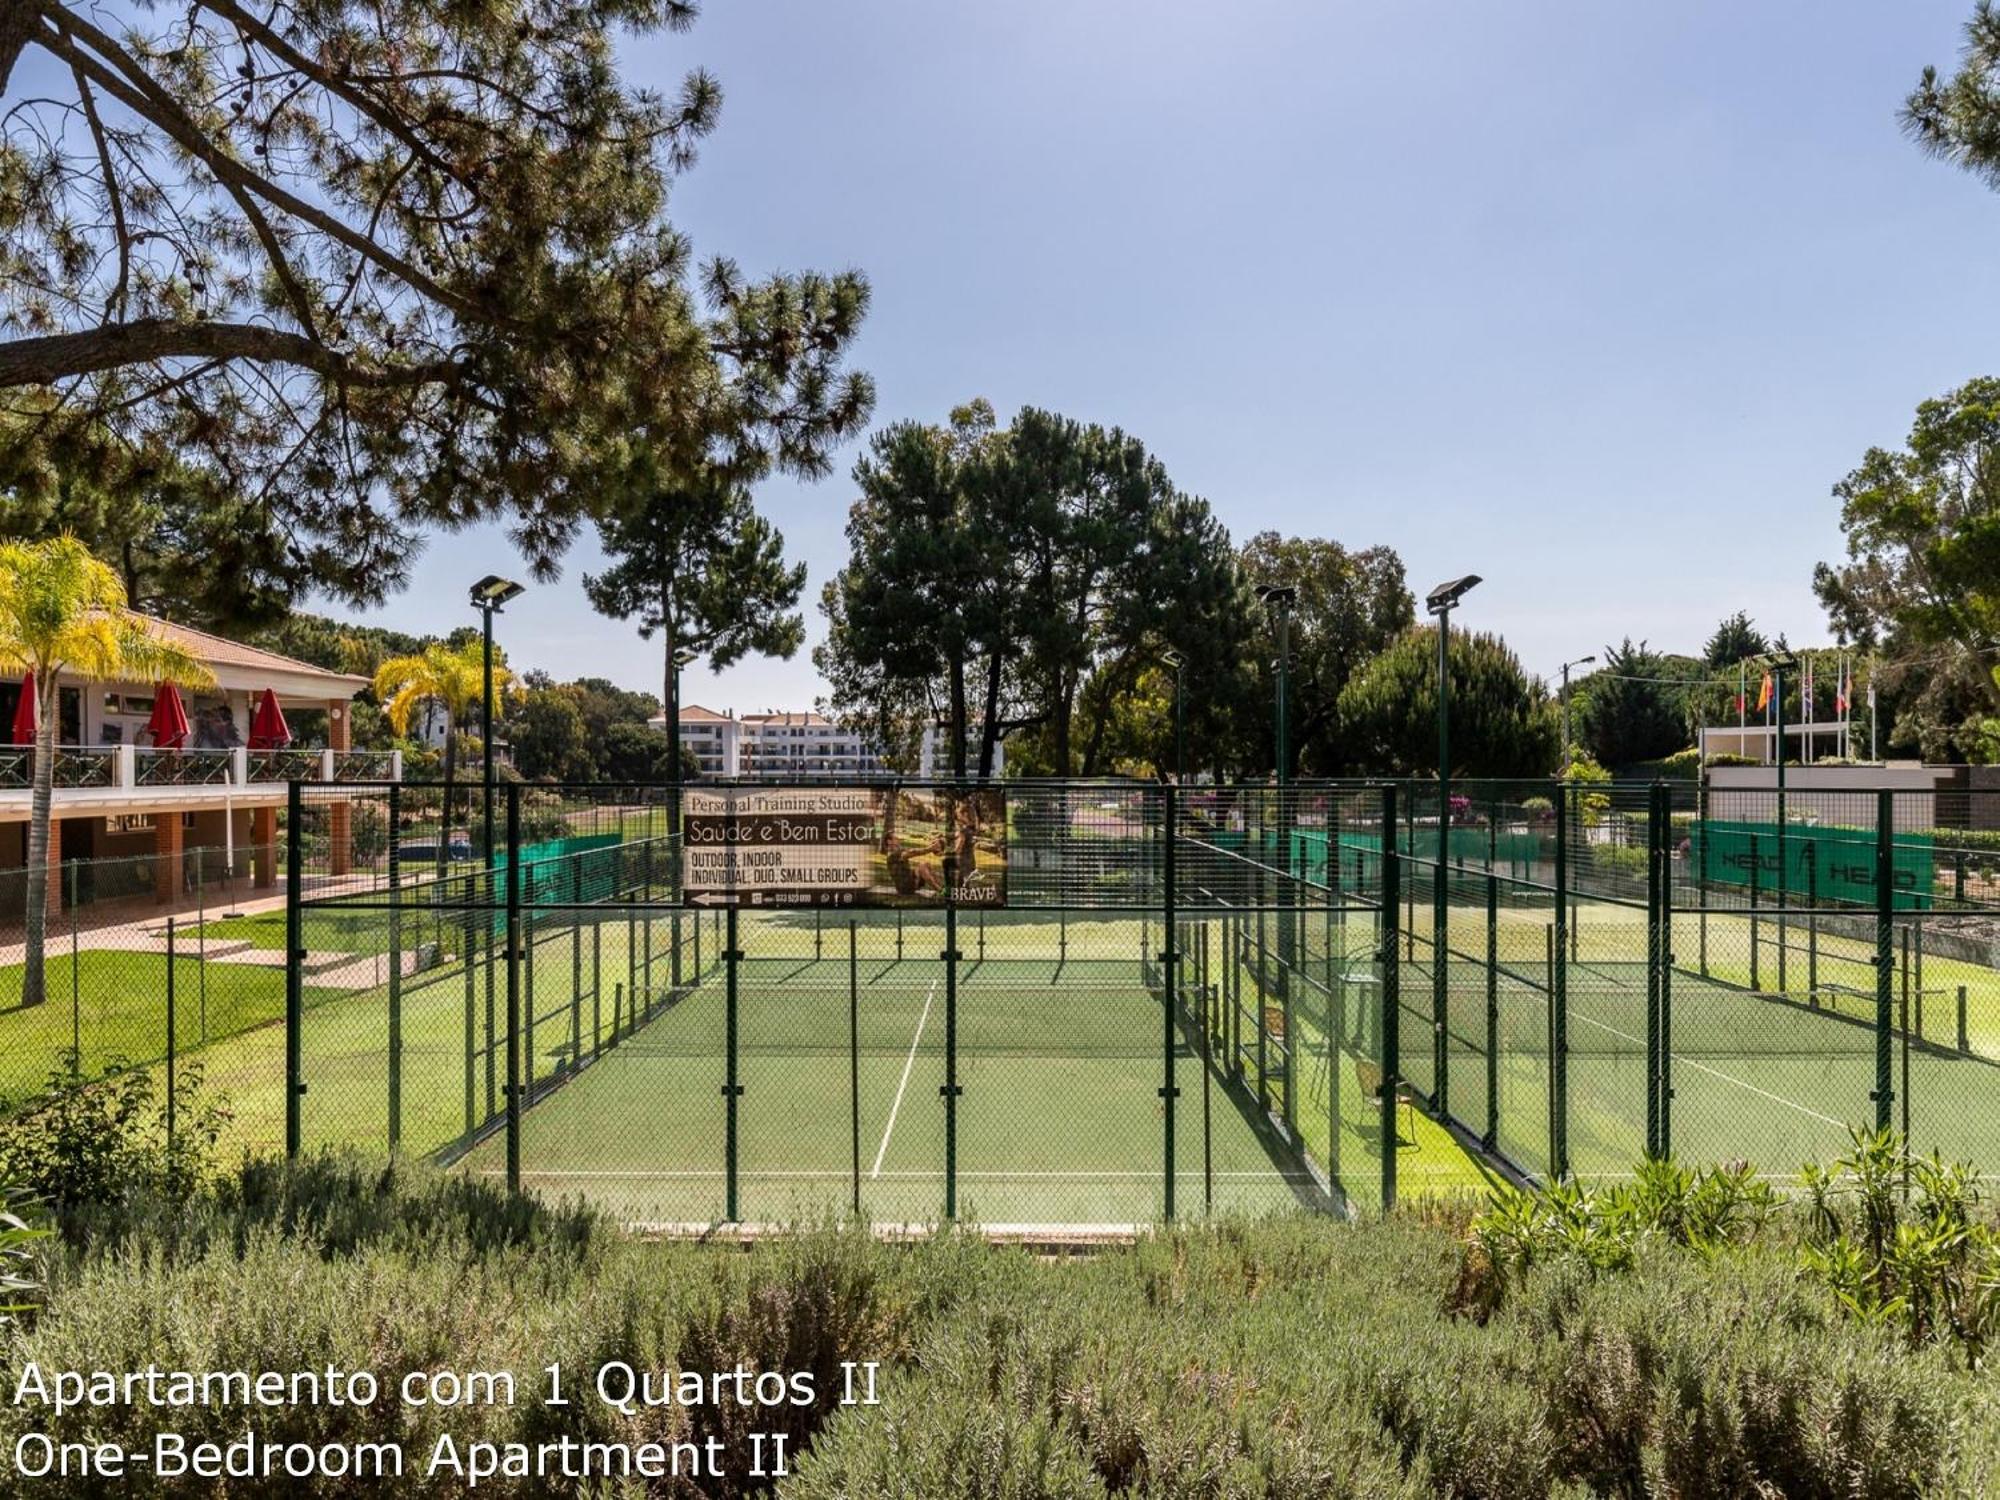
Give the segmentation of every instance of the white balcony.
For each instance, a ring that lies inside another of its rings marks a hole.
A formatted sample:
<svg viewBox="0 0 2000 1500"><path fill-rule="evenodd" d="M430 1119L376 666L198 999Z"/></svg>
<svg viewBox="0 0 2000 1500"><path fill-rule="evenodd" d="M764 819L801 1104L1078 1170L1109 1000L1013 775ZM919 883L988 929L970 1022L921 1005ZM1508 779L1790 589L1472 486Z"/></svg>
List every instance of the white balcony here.
<svg viewBox="0 0 2000 1500"><path fill-rule="evenodd" d="M210 805L248 806L285 801L289 783L354 783L402 781L401 751L309 749L251 750L245 748L166 750L122 744L99 746L56 746L53 773L56 812L60 817L80 812L133 811L158 806L192 811ZM35 753L30 747L0 745L0 822L16 821L30 815Z"/></svg>

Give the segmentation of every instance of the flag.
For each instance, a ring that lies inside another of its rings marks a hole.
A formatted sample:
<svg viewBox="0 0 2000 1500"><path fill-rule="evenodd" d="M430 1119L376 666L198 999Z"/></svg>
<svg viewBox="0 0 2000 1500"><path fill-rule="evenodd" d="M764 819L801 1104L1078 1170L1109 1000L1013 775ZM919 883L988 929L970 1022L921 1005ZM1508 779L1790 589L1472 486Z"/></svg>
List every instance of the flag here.
<svg viewBox="0 0 2000 1500"><path fill-rule="evenodd" d="M1844 717L1848 712L1850 707L1850 684L1846 662L1844 657L1840 666L1834 706L1837 714Z"/></svg>
<svg viewBox="0 0 2000 1500"><path fill-rule="evenodd" d="M1756 707L1761 711L1767 710L1771 703L1774 685L1772 675L1767 672L1762 679Z"/></svg>

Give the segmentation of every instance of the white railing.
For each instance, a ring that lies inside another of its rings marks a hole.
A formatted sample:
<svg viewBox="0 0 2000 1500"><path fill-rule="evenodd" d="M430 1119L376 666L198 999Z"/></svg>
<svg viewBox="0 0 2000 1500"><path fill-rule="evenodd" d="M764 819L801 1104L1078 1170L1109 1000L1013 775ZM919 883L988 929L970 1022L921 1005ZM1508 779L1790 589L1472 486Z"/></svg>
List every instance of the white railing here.
<svg viewBox="0 0 2000 1500"><path fill-rule="evenodd" d="M401 751L294 749L252 751L245 748L168 750L126 744L105 746L56 746L53 780L57 790L99 789L129 791L170 787L241 787L295 781L320 783L402 781ZM27 791L33 786L34 754L32 747L0 746L0 793Z"/></svg>

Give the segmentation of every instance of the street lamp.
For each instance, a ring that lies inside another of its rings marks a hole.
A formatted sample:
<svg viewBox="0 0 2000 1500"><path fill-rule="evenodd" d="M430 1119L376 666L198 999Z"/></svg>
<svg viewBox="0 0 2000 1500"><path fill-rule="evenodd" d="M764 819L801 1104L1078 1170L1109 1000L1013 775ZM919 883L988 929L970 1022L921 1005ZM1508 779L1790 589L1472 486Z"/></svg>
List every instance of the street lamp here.
<svg viewBox="0 0 2000 1500"><path fill-rule="evenodd" d="M1426 597L1427 611L1438 620L1438 724L1439 746L1438 781L1439 832L1434 872L1432 953L1432 978L1434 1021L1434 1102L1440 1115L1448 1114L1447 1067L1448 863L1450 818L1450 755L1448 643L1450 611L1483 579L1478 575L1467 575L1435 587Z"/></svg>
<svg viewBox="0 0 2000 1500"><path fill-rule="evenodd" d="M1561 708L1562 744L1561 774L1567 778L1571 758L1570 751L1570 672L1573 667L1594 664L1597 658L1593 654L1561 664Z"/></svg>
<svg viewBox="0 0 2000 1500"><path fill-rule="evenodd" d="M525 591L523 585L496 575L487 575L470 588L470 602L482 615L483 675L482 703L484 860L489 871L493 866L495 834L495 771L493 733L494 698L493 675L493 615ZM448 843L449 827L441 831L443 841Z"/></svg>
<svg viewBox="0 0 2000 1500"><path fill-rule="evenodd" d="M1260 585L1254 592L1273 617L1277 643L1276 676L1276 712L1275 735L1276 764L1275 781L1281 787L1287 783L1289 770L1288 683L1291 611L1297 600L1297 587L1288 585Z"/></svg>
<svg viewBox="0 0 2000 1500"><path fill-rule="evenodd" d="M1288 685L1291 612L1298 596L1295 585L1261 585L1254 591L1273 618L1277 645L1275 723L1278 855L1281 880L1281 904L1277 916L1278 962L1276 992L1289 1003L1289 974L1296 957L1296 926L1292 909L1296 894L1292 889L1291 874L1292 849L1289 811L1283 789L1289 781ZM1289 1052L1286 1075L1287 1105L1291 1098L1291 1068ZM1285 1117L1292 1117L1288 1106Z"/></svg>
<svg viewBox="0 0 2000 1500"><path fill-rule="evenodd" d="M1174 694L1175 783L1180 786L1185 780L1185 752L1183 684L1184 654L1174 648L1162 648L1159 659L1173 671Z"/></svg>

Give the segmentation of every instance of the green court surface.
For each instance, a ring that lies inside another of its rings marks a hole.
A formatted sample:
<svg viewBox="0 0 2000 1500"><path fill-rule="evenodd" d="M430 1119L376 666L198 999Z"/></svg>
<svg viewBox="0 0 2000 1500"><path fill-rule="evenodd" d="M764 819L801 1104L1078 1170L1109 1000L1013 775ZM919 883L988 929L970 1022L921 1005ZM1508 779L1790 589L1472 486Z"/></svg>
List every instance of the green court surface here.
<svg viewBox="0 0 2000 1500"><path fill-rule="evenodd" d="M1878 1043L1871 996L1865 1012L1846 994L1816 1004L1811 994L1758 993L1676 967L1668 986L1668 1149L1680 1160L1710 1162L1744 1160L1781 1177L1847 1149L1850 1127L1873 1128L1877 1118ZM1569 1166L1582 1179L1628 1176L1646 1149L1647 1000L1643 962L1579 959L1566 966ZM2000 1161L2000 1063L1947 1037L1916 1035L1914 1028L1890 1034L1891 1120L1917 1150L1987 1165ZM1540 974L1503 973L1497 988L1496 1063L1501 1149L1523 1166L1542 1174L1550 1167L1551 1003ZM1486 969L1478 963L1455 959L1451 967L1449 1077L1451 1112L1468 1121L1483 1119L1487 1106ZM1418 965L1403 999L1406 1022L1428 1024L1428 970ZM1428 1084L1429 1060L1405 1054L1406 1072Z"/></svg>
<svg viewBox="0 0 2000 1500"><path fill-rule="evenodd" d="M966 960L952 997L937 959L858 963L851 998L847 961L746 960L738 982L737 1219L760 1223L855 1211L876 1222L932 1222L946 1213L946 1154L954 1154L959 1216L989 1224L1131 1224L1156 1220L1166 1213L1163 1008L1130 961ZM522 1114L522 1181L548 1194L585 1196L631 1222L712 1223L728 1218L727 994L717 975L533 1104ZM1175 1024L1175 1212L1279 1210L1329 1201L1324 1174L1285 1138L1244 1087L1203 1066L1198 1025ZM957 1032L956 1136L947 1142L946 1028ZM504 1142L489 1138L467 1162L475 1172L504 1173ZM1369 1165L1365 1188L1341 1183L1366 1201L1379 1192L1379 1168Z"/></svg>

